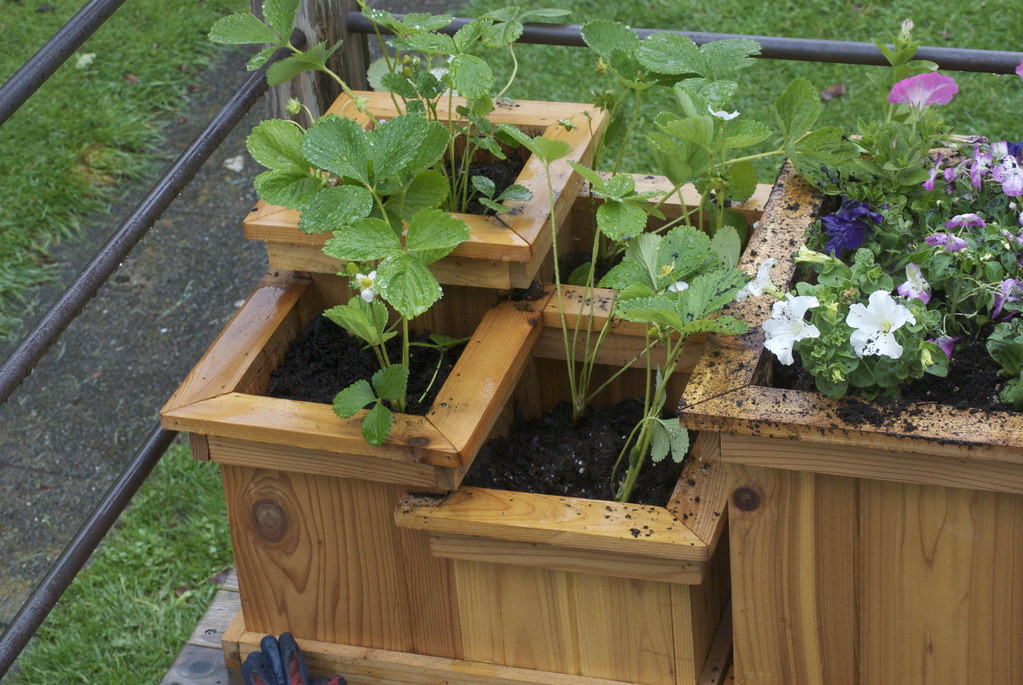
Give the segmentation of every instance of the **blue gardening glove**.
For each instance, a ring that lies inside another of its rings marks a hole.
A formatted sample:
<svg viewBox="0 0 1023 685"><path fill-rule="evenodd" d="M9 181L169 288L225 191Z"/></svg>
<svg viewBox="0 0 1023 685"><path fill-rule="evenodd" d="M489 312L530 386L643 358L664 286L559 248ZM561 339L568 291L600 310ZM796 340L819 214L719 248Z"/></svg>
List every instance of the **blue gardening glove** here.
<svg viewBox="0 0 1023 685"><path fill-rule="evenodd" d="M314 681L310 679L307 666L291 633L283 633L279 640L271 635L265 636L260 643L261 651L250 654L243 665L242 672L246 685L346 685L345 679L338 675L327 678L318 678Z"/></svg>

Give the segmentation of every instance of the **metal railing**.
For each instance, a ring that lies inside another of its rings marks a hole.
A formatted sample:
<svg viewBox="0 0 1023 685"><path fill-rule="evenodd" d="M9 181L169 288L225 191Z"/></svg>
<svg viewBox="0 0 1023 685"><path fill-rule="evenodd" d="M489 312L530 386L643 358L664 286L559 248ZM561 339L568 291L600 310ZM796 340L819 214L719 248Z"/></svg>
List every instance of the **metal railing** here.
<svg viewBox="0 0 1023 685"><path fill-rule="evenodd" d="M201 166L266 89L265 72L269 65L290 53L282 50L242 85L132 211L113 235L0 367L0 406L5 402L183 188L193 179ZM4 676L171 443L177 433L156 427L30 596L0 639L0 679ZM125 0L90 0L46 45L0 88L0 126L70 57ZM641 37L658 32L680 33L700 44L725 38L746 37L759 41L763 47L761 58L871 65L887 64L874 45L868 43L642 29L634 29ZM922 47L916 57L934 61L943 69L1011 74L1023 58L1019 52ZM584 46L579 25L526 24L520 42L551 45ZM363 39L375 30L370 21L357 12L347 16L347 31ZM470 20L458 18L444 31L452 33ZM304 38L298 31L291 39L299 46ZM365 65L346 65L358 69Z"/></svg>

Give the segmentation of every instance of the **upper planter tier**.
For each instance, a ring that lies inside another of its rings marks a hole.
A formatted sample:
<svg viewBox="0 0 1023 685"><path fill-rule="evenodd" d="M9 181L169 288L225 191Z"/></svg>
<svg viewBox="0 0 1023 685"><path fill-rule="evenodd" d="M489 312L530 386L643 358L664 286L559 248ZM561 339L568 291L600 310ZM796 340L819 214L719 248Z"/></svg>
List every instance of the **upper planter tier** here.
<svg viewBox="0 0 1023 685"><path fill-rule="evenodd" d="M496 216L455 214L470 226L471 237L448 256L430 266L441 283L498 288L529 287L551 245L549 198L543 164L534 156L530 156L515 182L531 190L533 197L529 202L514 202L512 211ZM551 167L556 222L561 225L582 185L582 178L569 166L568 161L588 163L592 155L593 137L603 126L604 116L599 109L587 104L528 101L497 101L489 118L492 122L511 124L530 134L570 143L571 152ZM243 223L247 239L266 241L271 268L334 274L339 270L339 262L320 251L330 234L307 234L298 229L299 212L259 201ZM389 93L358 92L368 99L367 108L377 119L390 119L400 114ZM353 118L365 127L370 126L370 117L354 110L350 98L343 93L326 112ZM440 102L438 114L443 119L447 117L449 110L464 104L463 98ZM568 120L574 126L568 131L561 123Z"/></svg>

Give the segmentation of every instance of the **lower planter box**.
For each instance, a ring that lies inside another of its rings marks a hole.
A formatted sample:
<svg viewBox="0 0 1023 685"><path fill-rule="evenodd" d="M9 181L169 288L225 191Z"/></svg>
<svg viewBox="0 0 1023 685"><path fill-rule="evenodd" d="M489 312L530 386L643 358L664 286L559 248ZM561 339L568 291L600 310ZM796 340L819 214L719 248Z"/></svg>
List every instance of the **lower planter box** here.
<svg viewBox="0 0 1023 685"><path fill-rule="evenodd" d="M259 397L258 393L305 321L338 299L327 280L283 272L266 278L171 399L162 413L165 426L191 432L195 455L221 464L243 608L224 643L229 665L236 667L264 634L292 631L316 668L344 673L351 682L440 683L444 682L687 685L698 682L724 614L729 589L724 557L714 552L725 526L722 471L696 462L667 507L650 507L469 489L459 490L446 499L402 499L406 493L455 491L484 438L509 415L505 406L520 376L528 371L533 387L550 385L541 355L553 346L544 333L545 322L559 318L549 296L534 302L505 301L485 314L440 394L440 404L425 417L400 416L389 440L378 449L365 444L355 422L338 419L327 405ZM605 361L614 362L641 330L622 324L609 338Z"/></svg>
<svg viewBox="0 0 1023 685"><path fill-rule="evenodd" d="M716 431L721 459L728 468L736 681L749 684L868 685L879 683L923 683L943 685L1020 682L1023 665L1023 416L1013 413L989 414L936 404L921 404L871 427L841 419L851 402L829 400L817 394L770 387L759 334L709 342L683 398L682 423L708 437ZM753 247L758 260L791 256L820 201L791 174L782 176L764 213ZM769 303L746 303L747 320L757 323L769 316ZM793 265L778 265L791 277Z"/></svg>

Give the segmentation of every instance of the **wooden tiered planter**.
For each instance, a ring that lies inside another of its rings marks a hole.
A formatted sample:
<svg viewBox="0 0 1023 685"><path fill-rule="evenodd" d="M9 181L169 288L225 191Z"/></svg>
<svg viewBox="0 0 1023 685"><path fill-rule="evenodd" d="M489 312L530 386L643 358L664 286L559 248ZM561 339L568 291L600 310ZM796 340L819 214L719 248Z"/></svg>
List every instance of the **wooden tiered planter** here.
<svg viewBox="0 0 1023 685"><path fill-rule="evenodd" d="M839 417L843 403L813 393L771 388L760 334L709 341L683 399L682 421L706 439L715 431L721 460L727 465L736 683L764 685L872 685L878 683L923 683L943 685L1019 682L1023 670L1023 416L962 410L938 404L922 404L875 427L849 424ZM771 255L783 261L793 254L821 201L792 173L782 175L768 203L746 267ZM758 323L769 316L770 302L748 302L741 313ZM785 279L792 278L793 264L780 265Z"/></svg>
<svg viewBox="0 0 1023 685"><path fill-rule="evenodd" d="M455 214L470 226L470 239L430 267L441 283L492 289L527 288L536 276L551 247L550 200L543 166L539 159L530 155L516 182L532 190L533 199L528 202L515 202L513 211L493 216ZM593 135L603 126L604 114L589 104L527 101L497 101L489 120L514 125L529 134L564 141L571 145L571 153L551 166L555 220L563 221L582 188L582 178L568 164L569 160L588 164L592 154ZM321 249L331 234L307 234L298 229L299 212L260 201L244 221L246 238L266 242L271 268L336 274L340 268L338 260L324 255ZM357 92L358 96L368 98L367 107L377 118L390 119L399 114L389 93ZM343 93L326 112L353 118L368 128L371 124L369 117L354 110L349 96ZM449 102L443 98L438 107L442 121L448 116ZM464 99L454 98L452 108L463 105ZM567 131L560 121L570 121L574 127Z"/></svg>
<svg viewBox="0 0 1023 685"><path fill-rule="evenodd" d="M306 319L330 302L319 281L285 272L265 280L164 409L164 425L191 432L197 453L221 464L243 608L223 644L234 668L266 633L293 632L314 663L350 675L350 682L448 682L452 671L468 674L464 683L696 684L727 602L727 570L713 553L725 526L722 471L694 464L667 507L640 506L470 488L459 489L450 497L401 497L407 492L454 491L491 427L510 418L502 408L525 370L519 393L535 411L560 398L551 390L550 369L533 353L554 346L548 324L559 319L550 294L535 302L507 302L486 313L439 396L440 405L424 417L401 416L385 447L366 446L355 421L339 420L327 405L259 397L271 369ZM623 323L610 336L603 361L615 360L642 345L641 327ZM417 671L419 680L406 680L408 667ZM598 296L597 311L610 304ZM565 298L578 304L577 292Z"/></svg>
<svg viewBox="0 0 1023 685"><path fill-rule="evenodd" d="M343 672L351 683L517 683L687 685L697 683L702 669L721 671L730 643L726 607L728 592L726 555L714 553L725 526L722 470L714 467L713 443L684 477L667 507L647 507L457 487L486 436L507 426L514 412L538 413L564 397L550 380L564 377L558 313L552 287L540 301L504 301L484 312L468 286L446 285L444 298L419 323L434 330L474 335L426 417L400 416L386 444L377 449L364 443L357 422L338 419L327 405L260 397L271 372L306 320L349 296L336 276L279 271L265 279L164 408L163 425L191 433L194 455L221 464L243 607L223 641L228 665L236 668L264 634L292 631L317 672ZM643 347L643 327L617 321L599 357L609 373ZM610 291L597 291L591 297L598 326L610 310ZM678 397L703 343L695 340L674 391ZM569 321L581 316L581 292L566 291ZM741 210L757 219L766 188ZM627 373L608 396L612 402L629 393ZM564 218L567 227L584 212L585 197ZM664 183L663 179L636 177L640 188ZM679 202L661 207L671 217L683 211ZM458 490L445 500L417 497ZM461 287L466 296L452 304L450 294Z"/></svg>

